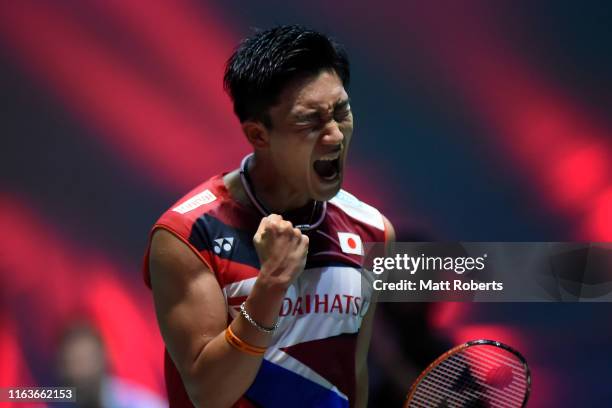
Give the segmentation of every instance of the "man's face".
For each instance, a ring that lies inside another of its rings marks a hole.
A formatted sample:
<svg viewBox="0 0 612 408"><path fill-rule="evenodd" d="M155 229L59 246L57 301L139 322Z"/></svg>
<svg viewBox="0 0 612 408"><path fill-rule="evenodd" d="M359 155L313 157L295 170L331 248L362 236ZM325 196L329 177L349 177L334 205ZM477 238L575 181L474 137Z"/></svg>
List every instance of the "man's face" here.
<svg viewBox="0 0 612 408"><path fill-rule="evenodd" d="M331 199L339 190L342 183L348 148L353 130L353 118L347 93L340 79L334 71L322 71L316 75L296 80L288 85L281 93L278 104L270 109L271 128L267 130L269 137L268 156L272 163L274 172L280 179L281 185L305 200L313 200L325 201Z"/></svg>

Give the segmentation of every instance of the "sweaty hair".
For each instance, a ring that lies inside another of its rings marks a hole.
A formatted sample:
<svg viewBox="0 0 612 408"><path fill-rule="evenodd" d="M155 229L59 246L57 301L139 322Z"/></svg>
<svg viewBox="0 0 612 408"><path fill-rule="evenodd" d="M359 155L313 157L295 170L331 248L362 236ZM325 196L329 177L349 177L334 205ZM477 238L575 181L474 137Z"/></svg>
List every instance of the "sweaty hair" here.
<svg viewBox="0 0 612 408"><path fill-rule="evenodd" d="M234 111L241 122L252 120L260 121L268 127L272 127L267 110L276 104L279 95L288 83L298 78L316 74L324 70L333 70L340 78L345 88L349 86L350 76L349 62L345 50L338 44L325 35L298 25L285 25L258 32L243 41L234 52L227 62L224 78L224 87L233 101Z"/></svg>

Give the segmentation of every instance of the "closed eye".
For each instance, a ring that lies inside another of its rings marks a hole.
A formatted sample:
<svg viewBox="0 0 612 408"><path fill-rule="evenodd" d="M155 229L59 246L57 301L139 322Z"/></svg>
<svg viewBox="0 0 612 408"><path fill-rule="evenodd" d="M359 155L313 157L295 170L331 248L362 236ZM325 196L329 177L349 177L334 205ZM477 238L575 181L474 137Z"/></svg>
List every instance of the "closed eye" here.
<svg viewBox="0 0 612 408"><path fill-rule="evenodd" d="M339 122L340 122L348 118L351 112L349 108L346 108L346 109L339 111L335 111L334 114L334 119Z"/></svg>
<svg viewBox="0 0 612 408"><path fill-rule="evenodd" d="M351 111L350 105L350 101L351 100L347 99L337 103L334 109L334 118L336 121L340 121L344 120L350 115Z"/></svg>

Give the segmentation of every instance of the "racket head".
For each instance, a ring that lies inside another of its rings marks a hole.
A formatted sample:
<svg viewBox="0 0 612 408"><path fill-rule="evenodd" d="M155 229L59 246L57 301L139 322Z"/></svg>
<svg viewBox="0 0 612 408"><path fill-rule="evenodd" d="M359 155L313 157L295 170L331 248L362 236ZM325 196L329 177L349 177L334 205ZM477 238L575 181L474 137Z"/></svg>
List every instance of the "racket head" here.
<svg viewBox="0 0 612 408"><path fill-rule="evenodd" d="M434 407L439 408L462 408L466 407L481 408L505 408L526 407L531 388L531 374L525 358L518 351L507 345L494 340L480 339L467 342L451 349L439 357L426 368L413 383L407 395L404 408Z"/></svg>

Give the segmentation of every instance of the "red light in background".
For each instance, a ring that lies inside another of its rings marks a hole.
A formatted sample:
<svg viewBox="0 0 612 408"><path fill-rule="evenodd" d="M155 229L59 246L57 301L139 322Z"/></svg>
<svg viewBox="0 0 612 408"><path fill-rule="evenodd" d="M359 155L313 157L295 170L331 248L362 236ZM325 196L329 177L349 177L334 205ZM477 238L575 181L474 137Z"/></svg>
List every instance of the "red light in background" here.
<svg viewBox="0 0 612 408"><path fill-rule="evenodd" d="M377 15L375 9L368 18L387 22L371 33L380 37L368 39L368 43L380 42L402 33L407 22L418 41L409 44L405 49L412 51L411 46L418 50L428 66L428 74L421 77L426 81L433 76L437 82L429 84L433 90L439 89L439 82L443 81L455 91L454 97L464 101L469 112L477 116L480 124L488 127L491 144L497 147L501 157L506 157L516 165L512 168L539 193L545 207L555 212L561 222L574 224L576 238L581 239L583 232L596 233L585 238L595 240L610 236L605 225L605 209L592 207L592 199L602 194L610 183L611 177L608 157L612 157L612 146L609 141L612 131L605 122L601 123L562 86L551 82L547 74L540 71L504 29L502 24L496 26L497 19L503 18L503 8L491 6L488 2L471 2L460 6L450 3L443 8L435 3L404 3L398 7L403 12L390 16ZM413 51L394 55L378 54L379 58L386 60L397 81L403 81L406 72L414 72ZM604 225L580 231L587 217L594 223L603 218ZM355 18L365 18L360 14L355 14ZM594 211L601 215L590 217Z"/></svg>
<svg viewBox="0 0 612 408"><path fill-rule="evenodd" d="M240 159L241 151L247 147L241 135L229 132L221 134L211 127L207 117L194 117L180 110L157 84L145 81L142 74L128 64L91 34L86 27L72 20L51 5L40 2L32 4L26 0L18 2L0 2L0 34L19 59L24 61L27 70L43 80L66 105L102 130L103 142L111 145L127 164L137 163L136 167L172 189L188 189L202 181L202 174L214 174ZM45 41L40 41L40 32L44 32Z"/></svg>
<svg viewBox="0 0 612 408"><path fill-rule="evenodd" d="M519 330L510 327L497 324L472 324L474 325L466 324L455 328L454 327L452 335L455 344L460 344L472 340L483 339L487 339L499 341L519 350L525 350L527 345L525 341L522 338Z"/></svg>
<svg viewBox="0 0 612 408"><path fill-rule="evenodd" d="M36 386L31 378L29 371L25 365L25 359L17 338L17 331L12 317L5 314L0 314L0 360L3 364L0 364L0 387L21 386ZM19 406L23 404L16 404L8 406ZM6 402L1 405L5 406Z"/></svg>
<svg viewBox="0 0 612 408"><path fill-rule="evenodd" d="M606 190L593 200L592 205L593 210L589 214L586 224L585 232L588 237L596 237L599 241L612 242L612 185L606 189Z"/></svg>
<svg viewBox="0 0 612 408"><path fill-rule="evenodd" d="M461 325L469 314L469 310L471 306L469 303L455 302L439 302L432 304L428 316L429 326L435 330L445 330Z"/></svg>
<svg viewBox="0 0 612 408"><path fill-rule="evenodd" d="M173 84L180 86L185 93L194 97L193 103L197 111L205 115L207 122L214 125L215 135L242 134L237 120L233 113L229 97L224 93L221 80L224 74L224 64L240 38L228 29L228 22L214 15L209 4L198 7L191 3L182 1L166 2L127 2L119 0L97 1L92 5L98 13L120 21L125 34L133 34L146 49L148 54L157 56L159 61L169 72Z"/></svg>
<svg viewBox="0 0 612 408"><path fill-rule="evenodd" d="M606 183L610 181L608 178L609 174L608 167L609 162L606 158L605 148L600 145L585 146L587 147L573 149L569 151L554 164L551 170L551 183L553 187L553 193L560 205L569 209L589 207L593 200L593 196L602 190Z"/></svg>
<svg viewBox="0 0 612 408"><path fill-rule="evenodd" d="M0 269L7 272L0 273L0 286L3 292L3 300L7 306L19 305L19 310L9 310L14 317L25 316L32 321L27 324L28 335L41 340L39 352L47 356L47 361L39 364L55 364L54 340L58 338L59 330L72 321L85 318L96 324L101 333L108 348L110 360L114 373L154 390L160 395L164 394L162 374L164 346L158 331L151 298L141 281L140 270L133 270L134 280L129 283L120 278L119 268L103 256L82 244L71 242L57 233L25 204L5 196L0 198L0 223L8 233L0 237L3 255L0 259ZM13 353L12 344L19 344L18 332L9 328L0 334L2 340L11 354L3 362L2 367L23 364L18 352ZM0 345L0 353L5 350Z"/></svg>

